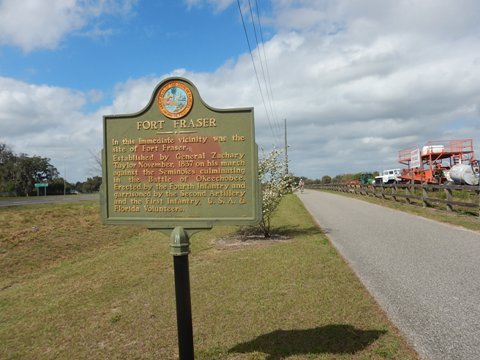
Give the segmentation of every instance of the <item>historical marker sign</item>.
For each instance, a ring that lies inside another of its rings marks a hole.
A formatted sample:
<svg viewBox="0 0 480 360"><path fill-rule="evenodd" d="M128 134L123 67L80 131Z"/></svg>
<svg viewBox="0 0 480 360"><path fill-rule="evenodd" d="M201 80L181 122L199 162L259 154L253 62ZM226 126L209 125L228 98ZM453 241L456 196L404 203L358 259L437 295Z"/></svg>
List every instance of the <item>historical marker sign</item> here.
<svg viewBox="0 0 480 360"><path fill-rule="evenodd" d="M161 82L156 88L146 108L135 114L103 116L104 133L102 211L104 222L108 224L121 224L136 223L146 225L150 228L172 228L178 226L186 228L207 228L216 223L241 224L255 224L261 219L261 191L258 179L258 163L254 132L253 108L231 109L214 109L203 102L195 86L188 80L181 78L170 78Z"/></svg>

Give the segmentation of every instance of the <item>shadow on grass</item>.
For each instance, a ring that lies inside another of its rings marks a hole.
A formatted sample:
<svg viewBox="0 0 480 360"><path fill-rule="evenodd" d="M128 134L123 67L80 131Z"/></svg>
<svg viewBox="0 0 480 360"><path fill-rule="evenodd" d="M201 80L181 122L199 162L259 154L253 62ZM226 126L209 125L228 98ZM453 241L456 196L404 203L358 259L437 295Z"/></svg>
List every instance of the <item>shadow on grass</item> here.
<svg viewBox="0 0 480 360"><path fill-rule="evenodd" d="M321 229L315 226L306 227L302 227L289 225L285 226L273 227L272 232L278 234L287 236L292 237L299 235L299 236L304 235L313 235L322 233Z"/></svg>
<svg viewBox="0 0 480 360"><path fill-rule="evenodd" d="M240 227L236 233L237 235L246 237L257 237L257 240L270 240L275 239L279 237L289 238L293 238L297 236L316 235L324 233L321 229L316 226L305 227L301 227L296 225L286 225L282 226L275 226L271 228L271 238L265 238L263 232L260 228L256 226L252 226Z"/></svg>
<svg viewBox="0 0 480 360"><path fill-rule="evenodd" d="M319 354L325 353L338 354L353 354L364 349L383 335L387 331L379 330L359 330L350 325L337 324L303 330L278 330L260 336L247 342L239 344L228 350L231 353L243 353L260 352L268 354L267 360L280 360L288 356L296 355Z"/></svg>

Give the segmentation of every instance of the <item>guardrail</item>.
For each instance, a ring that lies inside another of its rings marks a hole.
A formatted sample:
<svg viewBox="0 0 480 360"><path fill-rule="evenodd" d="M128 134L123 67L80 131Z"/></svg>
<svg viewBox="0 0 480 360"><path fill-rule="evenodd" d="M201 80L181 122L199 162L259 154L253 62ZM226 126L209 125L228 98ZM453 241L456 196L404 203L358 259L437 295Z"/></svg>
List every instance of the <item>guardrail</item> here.
<svg viewBox="0 0 480 360"><path fill-rule="evenodd" d="M448 211L468 211L472 212L477 211L480 219L480 186L458 185L439 185L417 184L392 184L374 185L330 184L313 184L308 187L318 189L345 192L360 195L369 196L406 203L413 205L421 205L424 207L430 207L443 208Z"/></svg>

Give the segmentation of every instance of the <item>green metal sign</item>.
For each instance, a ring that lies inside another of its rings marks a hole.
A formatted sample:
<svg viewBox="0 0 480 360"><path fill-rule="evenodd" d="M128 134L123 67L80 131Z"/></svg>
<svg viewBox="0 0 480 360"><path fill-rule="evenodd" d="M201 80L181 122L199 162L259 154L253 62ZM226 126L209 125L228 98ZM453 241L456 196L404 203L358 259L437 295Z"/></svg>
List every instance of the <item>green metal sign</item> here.
<svg viewBox="0 0 480 360"><path fill-rule="evenodd" d="M48 183L36 183L34 184L35 188L44 187L48 187Z"/></svg>
<svg viewBox="0 0 480 360"><path fill-rule="evenodd" d="M143 110L134 114L103 116L104 134L102 202L102 220L108 224L123 224L136 223L159 229L172 229L178 226L191 229L208 228L217 223L236 224L254 224L261 220L261 192L258 176L257 147L255 143L253 108L231 109L215 109L204 103L194 85L186 79L177 77L164 80L156 87L148 104Z"/></svg>

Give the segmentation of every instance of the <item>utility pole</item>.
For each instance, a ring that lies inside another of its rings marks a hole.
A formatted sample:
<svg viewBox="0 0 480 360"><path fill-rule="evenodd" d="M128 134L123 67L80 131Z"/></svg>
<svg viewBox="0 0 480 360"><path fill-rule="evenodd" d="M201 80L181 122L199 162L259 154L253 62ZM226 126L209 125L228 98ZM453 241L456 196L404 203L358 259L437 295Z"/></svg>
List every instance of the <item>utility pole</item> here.
<svg viewBox="0 0 480 360"><path fill-rule="evenodd" d="M288 152L287 133L287 123L285 118L284 121L284 138L285 144L284 142L285 160L285 168L286 174L284 175L288 175L289 171L288 170Z"/></svg>
<svg viewBox="0 0 480 360"><path fill-rule="evenodd" d="M64 158L64 172L63 181L64 193L64 197L66 194L66 165L65 156Z"/></svg>

